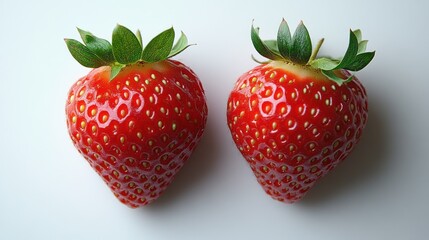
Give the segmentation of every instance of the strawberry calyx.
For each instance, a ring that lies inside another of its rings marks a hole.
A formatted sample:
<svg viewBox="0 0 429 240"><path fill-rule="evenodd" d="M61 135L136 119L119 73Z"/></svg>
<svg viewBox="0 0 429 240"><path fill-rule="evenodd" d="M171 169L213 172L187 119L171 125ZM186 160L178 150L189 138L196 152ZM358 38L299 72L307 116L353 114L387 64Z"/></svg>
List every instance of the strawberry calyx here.
<svg viewBox="0 0 429 240"><path fill-rule="evenodd" d="M124 67L138 63L152 63L162 61L172 57L183 51L192 44L188 44L187 36L183 32L174 45L175 31L172 27L162 32L156 36L144 47L140 31L138 29L135 34L127 28L118 24L113 31L112 36L112 43L106 40L95 36L90 32L77 28L82 39L83 43L73 39L64 39L71 54L81 65L91 68L97 68L103 66L111 66L110 80L114 79Z"/></svg>
<svg viewBox="0 0 429 240"><path fill-rule="evenodd" d="M293 35L292 36L288 24L283 18L279 27L276 40L262 40L259 35L259 28L252 25L251 30L251 40L257 52L264 57L269 59L269 61L263 62L258 61L252 56L253 59L259 63L266 63L272 61L281 61L305 66L321 72L324 76L340 85L348 82L353 79L353 74L346 79L339 77L336 73L337 70L343 69L356 72L366 67L375 55L375 51L371 52L365 52L368 40L362 40L362 35L361 30L350 30L349 44L343 58L317 57L320 48L323 43L324 39L319 40L313 51L310 36L307 29L301 20Z"/></svg>

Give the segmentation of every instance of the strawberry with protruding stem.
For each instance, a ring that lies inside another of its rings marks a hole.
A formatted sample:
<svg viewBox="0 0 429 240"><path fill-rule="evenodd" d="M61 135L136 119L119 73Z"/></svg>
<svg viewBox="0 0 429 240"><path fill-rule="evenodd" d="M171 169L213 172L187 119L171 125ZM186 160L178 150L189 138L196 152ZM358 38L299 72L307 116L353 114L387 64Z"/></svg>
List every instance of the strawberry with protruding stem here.
<svg viewBox="0 0 429 240"><path fill-rule="evenodd" d="M84 44L72 39L65 39L68 48L73 57L82 65L94 69L87 75L81 78L71 87L66 104L67 125L70 136L75 146L93 168L101 177L120 201L130 207L134 208L146 205L157 199L172 181L174 177L188 159L202 137L207 118L207 108L204 91L201 82L192 70L180 62L169 59L189 47L186 36L182 33L178 41L173 46L175 34L173 28L168 29L156 36L144 48L139 30L136 34L119 24L113 31L111 43L86 31L78 29Z"/></svg>
<svg viewBox="0 0 429 240"><path fill-rule="evenodd" d="M373 58L376 52L365 52L367 41L361 39L361 30L350 31L349 45L343 59L326 58L316 58L323 40L319 41L313 52L310 37L305 26L301 21L292 37L287 23L284 19L280 25L276 40L261 40L258 28L251 27L251 38L254 46L258 53L269 59L242 75L237 81L228 99L227 112L227 121L233 139L239 150L249 164L260 184L267 193L276 200L292 203L301 199L318 180L347 158L359 140L367 122L368 108L366 92L361 82L349 72L363 69Z"/></svg>

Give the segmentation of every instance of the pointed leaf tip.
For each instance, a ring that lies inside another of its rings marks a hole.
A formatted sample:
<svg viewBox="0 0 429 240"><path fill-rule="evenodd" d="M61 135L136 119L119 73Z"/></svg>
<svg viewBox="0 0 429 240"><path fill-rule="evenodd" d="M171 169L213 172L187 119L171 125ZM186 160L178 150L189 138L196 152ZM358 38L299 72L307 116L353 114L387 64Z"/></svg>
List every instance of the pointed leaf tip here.
<svg viewBox="0 0 429 240"><path fill-rule="evenodd" d="M170 28L162 32L153 38L147 45L144 49L142 55L142 59L146 62L154 62L161 61L167 59L171 52L173 47L175 33L173 27Z"/></svg>
<svg viewBox="0 0 429 240"><path fill-rule="evenodd" d="M310 37L307 29L302 20L299 24L292 38L292 45L290 55L291 60L299 64L306 64L308 61L312 53L312 46L311 39Z"/></svg>
<svg viewBox="0 0 429 240"><path fill-rule="evenodd" d="M92 52L88 47L76 40L72 39L64 39L69 50L71 54L75 59L77 61L82 65L86 67L92 68L96 68L105 65L105 62Z"/></svg>
<svg viewBox="0 0 429 240"><path fill-rule="evenodd" d="M125 27L118 24L113 31L112 38L112 46L113 54L117 62L124 64L128 64L133 63L139 60L141 56L142 48L141 44L136 36L132 31Z"/></svg>

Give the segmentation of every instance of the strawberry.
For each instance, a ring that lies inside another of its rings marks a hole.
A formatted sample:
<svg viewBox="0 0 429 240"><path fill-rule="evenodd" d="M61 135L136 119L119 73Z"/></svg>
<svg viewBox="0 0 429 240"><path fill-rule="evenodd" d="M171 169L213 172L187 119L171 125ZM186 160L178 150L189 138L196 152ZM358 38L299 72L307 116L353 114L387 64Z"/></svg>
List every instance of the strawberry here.
<svg viewBox="0 0 429 240"><path fill-rule="evenodd" d="M361 82L349 72L363 69L373 58L376 52L365 52L367 41L361 41L361 30L351 31L348 49L342 59L316 58L323 39L317 45L313 51L310 37L306 28L301 22L292 37L287 23L284 19L280 24L277 40L260 40L259 29L251 27L251 39L258 53L269 59L239 77L229 97L227 105L227 121L233 139L239 150L250 166L260 184L268 195L275 199L283 202L292 203L301 199L319 179L335 168L342 161L347 158L359 140L367 122L368 108L366 91Z"/></svg>
<svg viewBox="0 0 429 240"><path fill-rule="evenodd" d="M170 28L156 36L143 48L140 31L135 34L125 27L118 25L113 31L112 44L83 30L78 29L84 44L72 39L65 39L68 48L73 57L82 65L94 69L74 83L69 91L66 106L67 125L69 134L76 148L100 176L119 200L131 208L135 208L146 205L157 199L172 181L174 177L188 159L199 142L204 130L207 118L207 108L204 91L201 82L192 70L180 62L168 59L182 51L189 46L186 37L183 33L174 46L174 29Z"/></svg>

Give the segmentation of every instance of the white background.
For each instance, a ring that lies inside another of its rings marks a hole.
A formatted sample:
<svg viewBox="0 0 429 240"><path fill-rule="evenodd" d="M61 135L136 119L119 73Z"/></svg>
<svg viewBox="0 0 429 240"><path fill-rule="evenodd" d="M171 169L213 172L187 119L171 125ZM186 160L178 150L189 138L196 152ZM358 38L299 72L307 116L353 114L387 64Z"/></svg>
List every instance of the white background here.
<svg viewBox="0 0 429 240"><path fill-rule="evenodd" d="M425 239L429 225L429 163L427 155L429 128L428 88L428 1L236 1L102 1L25 1L0 0L0 239L277 239ZM67 92L72 83L89 71L73 60L63 41L64 37L79 39L76 26L108 39L117 22L134 30L140 27L145 41L171 26L186 33L190 42L199 44L188 49L176 58L192 68L199 76L206 90L209 109L208 125L201 144L164 195L150 206L132 210L121 204L73 147L66 130L64 107ZM341 55L346 49L349 28L362 28L364 39L369 39L369 50L378 50L372 63L357 75L367 88L370 104L369 122L359 145L350 158L325 178L299 203L289 205L274 201L263 192L246 163L234 146L226 125L225 111L228 94L238 76L257 65L249 57L254 53L249 34L253 18L263 38L274 38L282 16L287 19L293 29L302 18L314 40L325 37L322 54Z"/></svg>

